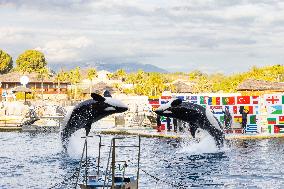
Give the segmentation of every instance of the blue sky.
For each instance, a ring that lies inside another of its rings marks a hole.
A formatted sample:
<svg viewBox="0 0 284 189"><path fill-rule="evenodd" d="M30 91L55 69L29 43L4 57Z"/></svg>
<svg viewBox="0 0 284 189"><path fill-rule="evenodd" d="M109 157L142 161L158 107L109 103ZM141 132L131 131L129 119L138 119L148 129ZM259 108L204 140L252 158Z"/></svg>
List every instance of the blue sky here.
<svg viewBox="0 0 284 189"><path fill-rule="evenodd" d="M259 66L278 64L283 64L284 56L284 1L277 0L164 0L151 1L147 0L68 0L0 0L0 48L12 55L14 60L26 49L37 49L43 51L49 64L72 64L72 62L111 62L115 63L134 62L152 64L173 71L189 71L197 69L209 73L221 72L226 73L241 72L247 70L254 65Z"/></svg>

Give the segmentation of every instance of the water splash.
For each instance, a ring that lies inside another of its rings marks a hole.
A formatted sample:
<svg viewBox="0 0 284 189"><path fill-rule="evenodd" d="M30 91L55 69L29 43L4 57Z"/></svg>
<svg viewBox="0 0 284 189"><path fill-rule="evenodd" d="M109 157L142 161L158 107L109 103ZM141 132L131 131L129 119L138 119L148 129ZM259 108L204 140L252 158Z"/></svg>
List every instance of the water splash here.
<svg viewBox="0 0 284 189"><path fill-rule="evenodd" d="M181 148L176 152L179 153L184 153L192 155L210 153L217 153L221 151L224 151L226 147L221 148L221 149L216 146L216 143L213 137L206 131L199 128L198 128L196 132L196 134L195 138L187 137L190 135L184 135L182 141Z"/></svg>

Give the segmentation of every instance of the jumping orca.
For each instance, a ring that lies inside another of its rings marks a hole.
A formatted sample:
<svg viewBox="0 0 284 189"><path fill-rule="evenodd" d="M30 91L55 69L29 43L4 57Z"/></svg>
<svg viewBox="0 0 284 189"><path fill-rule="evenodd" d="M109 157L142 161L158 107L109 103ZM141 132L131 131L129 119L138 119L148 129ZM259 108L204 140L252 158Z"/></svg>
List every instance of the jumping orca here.
<svg viewBox="0 0 284 189"><path fill-rule="evenodd" d="M164 116L178 119L189 123L190 127L190 131L193 137L195 136L196 129L199 128L205 130L213 137L215 141L217 146L221 147L223 145L224 139L224 135L221 124L220 123L214 116L210 109L204 107L200 105L191 103L189 102L184 102L180 99L175 99L161 106L156 110L155 109L155 113L161 116Z"/></svg>
<svg viewBox="0 0 284 189"><path fill-rule="evenodd" d="M82 128L86 129L86 137L89 134L92 124L97 121L105 117L115 113L121 113L127 111L128 107L121 102L111 97L110 93L105 92L105 97L95 93L91 94L92 99L87 100L82 102L75 106L71 113L65 117L61 130L61 138L63 145L64 149L66 149L71 135L78 130Z"/></svg>

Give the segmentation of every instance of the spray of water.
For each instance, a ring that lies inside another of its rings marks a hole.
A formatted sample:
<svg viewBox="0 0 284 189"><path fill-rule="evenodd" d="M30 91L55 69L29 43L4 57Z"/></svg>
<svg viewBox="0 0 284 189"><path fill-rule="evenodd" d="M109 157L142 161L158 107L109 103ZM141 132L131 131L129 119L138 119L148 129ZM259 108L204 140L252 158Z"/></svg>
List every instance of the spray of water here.
<svg viewBox="0 0 284 189"><path fill-rule="evenodd" d="M222 147L221 149L216 146L216 143L213 137L206 131L199 128L198 128L196 132L196 134L195 138L189 137L190 135L191 134L186 132L183 136L181 148L176 152L179 153L185 153L191 155L203 154L208 153L217 153L226 149L226 147Z"/></svg>

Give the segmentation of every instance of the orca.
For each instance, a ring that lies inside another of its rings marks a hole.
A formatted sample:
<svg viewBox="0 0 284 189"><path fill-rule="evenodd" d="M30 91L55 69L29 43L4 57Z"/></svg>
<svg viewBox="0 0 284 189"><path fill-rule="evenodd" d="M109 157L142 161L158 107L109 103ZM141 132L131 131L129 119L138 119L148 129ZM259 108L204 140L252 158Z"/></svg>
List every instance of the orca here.
<svg viewBox="0 0 284 189"><path fill-rule="evenodd" d="M109 92L105 92L105 97L95 93L91 94L92 99L87 100L82 102L75 106L71 113L65 116L61 129L61 138L65 151L67 148L70 136L78 130L84 128L86 132L87 137L91 129L91 125L95 122L105 117L115 113L121 113L127 111L128 107L118 100L112 98Z"/></svg>
<svg viewBox="0 0 284 189"><path fill-rule="evenodd" d="M223 146L224 138L224 133L222 127L222 126L215 116L213 114L209 108L206 108L200 105L191 103L189 102L184 102L180 99L174 99L166 104L162 105L157 109L154 112L159 115L178 119L183 121L189 123L190 127L190 133L191 133L193 137L195 137L195 133L198 127L199 128L205 130L213 137L218 147L222 147Z"/></svg>

